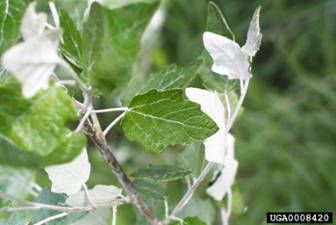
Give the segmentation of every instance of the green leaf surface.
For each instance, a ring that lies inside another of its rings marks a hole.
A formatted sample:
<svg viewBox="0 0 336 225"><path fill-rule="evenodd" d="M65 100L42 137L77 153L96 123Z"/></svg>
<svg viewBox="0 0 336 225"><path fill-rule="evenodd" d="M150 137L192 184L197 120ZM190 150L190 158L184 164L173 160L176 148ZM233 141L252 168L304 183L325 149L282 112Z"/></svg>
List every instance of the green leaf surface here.
<svg viewBox="0 0 336 225"><path fill-rule="evenodd" d="M7 199L3 198L0 198L0 212L4 210L10 206L11 205L11 201ZM2 192L1 188L0 189Z"/></svg>
<svg viewBox="0 0 336 225"><path fill-rule="evenodd" d="M64 194L58 194L54 193L49 189L45 189L40 192L38 197L36 198L34 202L52 205L65 207L65 199L68 197ZM45 219L52 216L59 214L60 212L52 210L44 209L41 209L37 210L32 210L28 212L32 218L32 223L36 223ZM71 224L76 221L78 220L87 214L87 212L76 212L78 213L73 213L65 217L56 220L52 220L46 224L48 225Z"/></svg>
<svg viewBox="0 0 336 225"><path fill-rule="evenodd" d="M136 189L140 194L141 196L145 196L147 198L153 198L161 200L164 200L167 195L166 192L167 187L166 183L158 182L155 181L150 179L137 179L132 182Z"/></svg>
<svg viewBox="0 0 336 225"><path fill-rule="evenodd" d="M0 166L0 190L5 193L10 195L21 199L25 199L30 193L27 187L32 185L35 181L35 172L34 170L30 170L26 168L19 168L4 166Z"/></svg>
<svg viewBox="0 0 336 225"><path fill-rule="evenodd" d="M183 67L179 68L175 65L170 65L163 68L160 72L150 75L150 77L142 78L137 78L133 79L126 89L121 94L121 100L124 105L128 105L133 97L137 95L145 93L152 89L163 90L178 88L182 89L188 86L191 81L195 77L203 62L202 60L197 60Z"/></svg>
<svg viewBox="0 0 336 225"><path fill-rule="evenodd" d="M19 212L14 212L9 218L4 220L0 220L0 225L28 225L31 220L31 218L27 215L23 213Z"/></svg>
<svg viewBox="0 0 336 225"><path fill-rule="evenodd" d="M157 3L150 4L144 3L140 3L130 4L120 8L110 10L104 8L97 3L93 2L88 20L84 25L83 30L84 58L87 68L87 75L92 86L98 89L105 94L109 94L115 86L122 87L128 82L131 77L133 66L141 49L140 40L144 31L157 7Z"/></svg>
<svg viewBox="0 0 336 225"><path fill-rule="evenodd" d="M73 65L77 67L78 69L82 70L83 68L82 59L83 45L81 37L79 32L76 27L74 23L66 11L60 9L59 13L60 19L60 23L61 27L63 30L63 41L60 45L61 52L64 57Z"/></svg>
<svg viewBox="0 0 336 225"><path fill-rule="evenodd" d="M152 165L148 165L147 168L141 169L131 174L130 177L142 179L150 179L156 181L169 181L176 180L182 178L183 178L191 173L191 172L184 169L173 166L168 165L158 166Z"/></svg>
<svg viewBox="0 0 336 225"><path fill-rule="evenodd" d="M0 57L2 53L18 41L21 35L20 30L21 18L22 20L26 8L30 0L2 0L0 3Z"/></svg>
<svg viewBox="0 0 336 225"><path fill-rule="evenodd" d="M217 5L213 2L209 2L208 7L208 13L206 29L208 31L224 36L234 41L235 39L233 32L232 32L227 23L225 19Z"/></svg>
<svg viewBox="0 0 336 225"><path fill-rule="evenodd" d="M9 165L37 167L66 162L72 159L81 152L86 143L84 134L74 133L67 137L71 130L63 126L67 121L76 119L76 110L70 97L66 94L62 88L52 87L45 91L41 92L33 98L29 99L22 98L20 84L13 79L7 79L7 81L0 86L0 147L0 163Z"/></svg>
<svg viewBox="0 0 336 225"><path fill-rule="evenodd" d="M183 221L184 222L176 221L170 224L173 225L206 225L206 223L201 220L197 217L187 217L183 219Z"/></svg>
<svg viewBox="0 0 336 225"><path fill-rule="evenodd" d="M10 74L6 71L8 70L5 70L0 64L0 84L1 84L6 80L9 75Z"/></svg>
<svg viewBox="0 0 336 225"><path fill-rule="evenodd" d="M202 170L204 166L205 161L205 157L204 146L201 144L188 144L183 151L179 154L178 159L178 165L183 168L189 171L192 171L192 174L193 178L197 178Z"/></svg>
<svg viewBox="0 0 336 225"><path fill-rule="evenodd" d="M128 139L132 141L136 141L140 143L149 151L160 153L169 145L184 145L187 143L201 142L208 137L215 133L218 129L214 121L201 111L199 105L183 99L183 91L178 89L161 91L152 90L145 94L137 96L132 100L129 106L129 110L123 119L121 125Z"/></svg>

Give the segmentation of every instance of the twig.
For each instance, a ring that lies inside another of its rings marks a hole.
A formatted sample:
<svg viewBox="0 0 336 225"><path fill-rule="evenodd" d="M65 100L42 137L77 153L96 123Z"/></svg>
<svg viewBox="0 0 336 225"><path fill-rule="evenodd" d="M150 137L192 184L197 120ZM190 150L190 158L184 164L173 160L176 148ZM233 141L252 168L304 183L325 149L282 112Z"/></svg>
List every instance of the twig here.
<svg viewBox="0 0 336 225"><path fill-rule="evenodd" d="M66 212L64 212L59 214L58 214L47 218L39 222L34 224L35 225L41 225L53 220L64 217L70 214Z"/></svg>
<svg viewBox="0 0 336 225"><path fill-rule="evenodd" d="M211 162L209 162L204 169L193 185L191 186L182 198L173 211L168 218L165 219L164 224L169 224L170 221L174 218L176 218L176 216L190 200L193 194L197 188L201 183L204 179L215 163Z"/></svg>
<svg viewBox="0 0 336 225"><path fill-rule="evenodd" d="M96 114L100 113L115 112L123 111L127 111L129 109L126 107L121 107L119 108L113 108L98 110L92 110L93 113L98 113Z"/></svg>
<svg viewBox="0 0 336 225"><path fill-rule="evenodd" d="M232 126L234 121L236 118L238 114L243 102L247 92L249 81L249 79L247 79L244 84L242 80L241 83L241 94L235 109L233 113L226 126L227 133L228 133Z"/></svg>
<svg viewBox="0 0 336 225"><path fill-rule="evenodd" d="M107 134L113 126L123 118L126 113L125 111L124 113L123 113L116 118L104 131L103 133L105 137Z"/></svg>
<svg viewBox="0 0 336 225"><path fill-rule="evenodd" d="M104 133L102 131L97 118L95 114L91 114L93 123L88 119L85 121L84 126L85 131L86 131L94 144L95 144L117 178L119 182L125 190L129 198L131 203L135 206L151 225L158 225L163 224L159 222L159 221L147 205L138 194L130 180L124 171L115 157L109 145L107 144ZM82 110L83 105L78 103L77 101L74 101L78 108L78 110ZM79 120L81 120L81 114L79 114Z"/></svg>

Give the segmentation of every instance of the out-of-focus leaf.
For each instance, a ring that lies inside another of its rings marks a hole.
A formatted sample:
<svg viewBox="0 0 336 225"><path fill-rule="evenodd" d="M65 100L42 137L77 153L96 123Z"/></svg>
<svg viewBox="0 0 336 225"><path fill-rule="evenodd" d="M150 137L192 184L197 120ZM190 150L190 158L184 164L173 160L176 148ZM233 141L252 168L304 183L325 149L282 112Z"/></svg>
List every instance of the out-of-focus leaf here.
<svg viewBox="0 0 336 225"><path fill-rule="evenodd" d="M65 193L69 196L75 194L80 191L80 189L84 186L88 179L90 175L91 165L88 160L87 150L84 148L81 154L77 156L74 160L70 162L65 164L47 167L45 169L49 176L49 178L52 182L51 190L56 193Z"/></svg>
<svg viewBox="0 0 336 225"><path fill-rule="evenodd" d="M155 181L170 181L178 179L183 178L191 173L191 172L184 169L173 166L168 165L158 166L152 165L148 165L147 168L141 169L131 174L130 177L144 179L151 179Z"/></svg>
<svg viewBox="0 0 336 225"><path fill-rule="evenodd" d="M52 30L46 32L43 34L18 44L12 47L5 52L1 58L1 62L4 68L13 74L22 84L22 95L26 98L30 98L34 96L42 89L44 90L48 88L50 75L61 60L61 59L58 55L58 43L62 34L61 30Z"/></svg>
<svg viewBox="0 0 336 225"><path fill-rule="evenodd" d="M24 199L28 196L30 187L32 186L35 180L35 171L27 169L28 168L18 168L6 166L0 166L0 190L6 193L7 194L14 196L18 198Z"/></svg>
<svg viewBox="0 0 336 225"><path fill-rule="evenodd" d="M0 144L2 148L0 148L0 162L9 165L38 167L42 165L48 165L66 162L72 159L81 152L86 143L84 135L76 132L69 135L70 130L63 125L68 121L76 119L76 109L71 99L62 88L52 87L31 99L26 99L21 96L21 88L19 83L13 79L7 79L7 82L0 85Z"/></svg>
<svg viewBox="0 0 336 225"><path fill-rule="evenodd" d="M66 201L67 204L74 207L86 206L90 204L89 200L88 202L88 198L95 204L104 204L111 203L112 205L112 202L120 197L121 197L122 190L114 186L110 185L111 186L101 185L96 185L92 190L88 190L89 196L87 196L85 192L84 191L80 191L80 192L67 198Z"/></svg>
<svg viewBox="0 0 336 225"><path fill-rule="evenodd" d="M217 5L213 2L209 2L208 7L208 13L206 30L226 37L234 41L235 39L233 32L232 32L227 23L225 19Z"/></svg>
<svg viewBox="0 0 336 225"><path fill-rule="evenodd" d="M74 223L70 224L73 225L107 225L107 220L110 214L111 214L111 210L107 208L102 208L98 209L89 211L89 213L79 220Z"/></svg>
<svg viewBox="0 0 336 225"><path fill-rule="evenodd" d="M38 197L34 200L34 202L52 205L65 207L65 200L67 196L64 194L58 194L54 193L49 189L45 189L40 192ZM60 214L60 212L53 210L44 209L41 209L37 210L32 210L28 211L29 214L32 218L32 223L34 224L52 216L54 216L58 214ZM72 213L69 215L56 220L51 220L53 221L48 222L48 225L71 224L81 218L87 214L87 212L75 212L77 213Z"/></svg>
<svg viewBox="0 0 336 225"><path fill-rule="evenodd" d="M8 70L5 70L0 64L0 85L6 80L9 75L10 74L6 71Z"/></svg>
<svg viewBox="0 0 336 225"><path fill-rule="evenodd" d="M147 78L135 78L121 94L121 100L124 105L128 105L133 97L139 94L145 93L152 89L163 90L178 88L186 88L195 76L203 63L202 60L197 60L189 64L184 67L179 68L175 65L171 65L164 68L159 72L154 74Z"/></svg>
<svg viewBox="0 0 336 225"><path fill-rule="evenodd" d="M189 171L192 171L192 177L197 178L202 170L205 161L204 154L204 149L203 145L199 144L188 144L183 151L179 154L178 158L178 162L179 166Z"/></svg>
<svg viewBox="0 0 336 225"><path fill-rule="evenodd" d="M121 124L124 131L129 140L141 142L147 150L158 153L162 152L169 145L183 145L187 143L201 142L206 138L215 133L218 129L215 123L205 114L201 111L198 104L183 100L183 94L182 90L175 89L173 90L161 91L152 90L145 94L136 96L131 102L129 106L129 110L123 119Z"/></svg>
<svg viewBox="0 0 336 225"><path fill-rule="evenodd" d="M9 218L4 220L0 220L0 225L28 225L30 221L31 223L31 218L26 214L19 212L14 212Z"/></svg>
<svg viewBox="0 0 336 225"><path fill-rule="evenodd" d="M77 67L78 69L82 70L84 66L83 65L82 61L83 49L83 45L82 40L80 34L71 18L70 17L65 11L61 9L59 12L60 16L60 25L63 30L63 41L60 45L61 52L64 57L73 65Z"/></svg>
<svg viewBox="0 0 336 225"><path fill-rule="evenodd" d="M141 196L145 196L149 198L153 198L157 199L164 200L166 195L166 184L162 182L157 182L153 180L149 179L137 179L133 181L133 183L136 189L141 195Z"/></svg>
<svg viewBox="0 0 336 225"><path fill-rule="evenodd" d="M157 3L150 4L144 3L138 3L132 4L116 9L109 10L104 8L97 3L93 3L91 7L89 19L84 25L83 36L84 56L87 69L87 74L90 82L93 87L99 89L102 93L109 94L112 89L116 86L121 87L127 83L131 77L133 65L141 48L140 40L143 33L158 5Z"/></svg>
<svg viewBox="0 0 336 225"><path fill-rule="evenodd" d="M26 8L30 0L6 0L0 1L0 57L2 53L18 41L21 35L20 32L20 24L24 14Z"/></svg>

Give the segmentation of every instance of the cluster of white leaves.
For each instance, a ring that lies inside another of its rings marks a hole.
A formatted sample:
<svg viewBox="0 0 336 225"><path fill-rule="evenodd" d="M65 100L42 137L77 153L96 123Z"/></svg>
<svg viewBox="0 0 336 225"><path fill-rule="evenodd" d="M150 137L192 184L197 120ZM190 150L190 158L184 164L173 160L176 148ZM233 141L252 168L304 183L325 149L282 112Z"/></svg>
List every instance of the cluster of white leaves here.
<svg viewBox="0 0 336 225"><path fill-rule="evenodd" d="M235 79L246 80L251 78L250 68L250 64L249 59L255 56L256 53L259 49L262 37L262 34L260 33L259 20L260 7L258 7L254 14L248 31L247 38L245 45L241 48L237 43L223 36L210 32L205 32L203 35L203 41L205 48L210 54L214 61L212 67L212 71L219 74L228 76L228 79Z"/></svg>
<svg viewBox="0 0 336 225"><path fill-rule="evenodd" d="M68 163L47 167L46 166L45 170L48 174L49 178L52 182L51 190L56 193L66 193L69 197L66 201L68 205L75 206L87 206L86 202L97 204L109 203L121 196L121 189L114 186L97 185L91 190L86 190L86 183L89 178L91 169L91 165L88 160L87 150L84 148L80 155L78 155L75 159ZM81 191L83 187L85 191Z"/></svg>
<svg viewBox="0 0 336 225"><path fill-rule="evenodd" d="M217 92L213 92L196 88L186 88L185 93L189 100L194 102L200 104L202 111L215 121L219 129L216 133L208 138L204 141L205 149L205 157L207 161L212 162L218 163L223 166L221 174L214 184L207 189L207 193L215 199L215 200L220 201L225 195L228 192L234 181L238 166L238 162L234 157L234 138L231 134L226 131L225 120L225 110L221 100Z"/></svg>
<svg viewBox="0 0 336 225"><path fill-rule="evenodd" d="M25 98L32 98L36 93L42 89L47 89L49 84L49 79L50 75L58 63L62 60L58 54L58 44L62 34L61 30L57 29L53 30L45 30L45 25L47 21L47 16L43 13L36 14L35 9L35 4L31 2L25 13L21 26L21 31L24 41L7 50L3 55L1 61L3 67L14 75L18 81L22 82L22 93Z"/></svg>

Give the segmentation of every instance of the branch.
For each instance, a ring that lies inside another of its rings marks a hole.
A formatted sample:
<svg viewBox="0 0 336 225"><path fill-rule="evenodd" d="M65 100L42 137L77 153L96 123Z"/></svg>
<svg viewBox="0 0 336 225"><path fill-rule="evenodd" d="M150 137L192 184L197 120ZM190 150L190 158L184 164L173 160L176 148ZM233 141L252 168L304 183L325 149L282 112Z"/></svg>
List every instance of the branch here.
<svg viewBox="0 0 336 225"><path fill-rule="evenodd" d="M170 215L170 216L165 219L164 224L169 224L169 223L172 219L176 217L176 216L183 208L189 201L197 188L201 183L204 179L205 177L214 165L216 163L210 162L209 162L204 169L200 175L194 183L188 190Z"/></svg>
<svg viewBox="0 0 336 225"><path fill-rule="evenodd" d="M84 121L84 128L86 132L94 144L95 144L117 178L119 182L125 190L129 198L131 203L135 206L151 225L157 225L161 224L151 210L139 195L128 177L124 171L115 157L109 145L107 144L104 133L103 133L98 120L95 113L92 113L91 115L93 123L88 119ZM74 101L79 111L83 110L83 105L78 103L77 101ZM79 120L81 121L83 115L79 112Z"/></svg>

